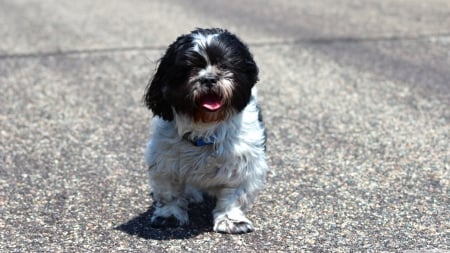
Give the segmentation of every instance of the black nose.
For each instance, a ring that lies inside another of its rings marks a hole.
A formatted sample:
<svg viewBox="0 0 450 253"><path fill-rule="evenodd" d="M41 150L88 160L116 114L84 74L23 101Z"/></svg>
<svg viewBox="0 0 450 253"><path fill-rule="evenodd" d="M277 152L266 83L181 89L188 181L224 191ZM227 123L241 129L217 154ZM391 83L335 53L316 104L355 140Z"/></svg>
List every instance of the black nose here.
<svg viewBox="0 0 450 253"><path fill-rule="evenodd" d="M200 83L204 85L211 86L212 86L217 82L217 78L213 76L206 76L201 78L200 79Z"/></svg>

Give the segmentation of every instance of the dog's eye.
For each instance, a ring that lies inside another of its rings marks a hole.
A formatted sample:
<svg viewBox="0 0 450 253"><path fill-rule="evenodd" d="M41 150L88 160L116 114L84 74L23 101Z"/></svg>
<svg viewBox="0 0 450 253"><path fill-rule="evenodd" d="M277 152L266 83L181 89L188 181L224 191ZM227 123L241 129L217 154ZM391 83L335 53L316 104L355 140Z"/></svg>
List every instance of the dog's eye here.
<svg viewBox="0 0 450 253"><path fill-rule="evenodd" d="M205 59L198 53L193 51L190 51L180 56L180 63L183 65L194 67L200 67L198 68L206 67L207 63Z"/></svg>
<svg viewBox="0 0 450 253"><path fill-rule="evenodd" d="M220 63L222 64L219 64L219 68L222 69L226 69L227 67L228 66L224 63Z"/></svg>

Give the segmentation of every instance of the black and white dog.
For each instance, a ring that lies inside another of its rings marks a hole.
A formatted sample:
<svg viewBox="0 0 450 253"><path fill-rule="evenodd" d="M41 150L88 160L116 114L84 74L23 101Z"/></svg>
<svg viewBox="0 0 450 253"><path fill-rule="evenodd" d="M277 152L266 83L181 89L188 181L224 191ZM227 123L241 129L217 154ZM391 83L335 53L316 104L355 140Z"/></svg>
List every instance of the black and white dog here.
<svg viewBox="0 0 450 253"><path fill-rule="evenodd" d="M226 233L246 233L254 230L253 224L245 215L244 211L249 208L257 193L263 186L268 168L265 159L265 130L257 103L255 85L258 80L258 68L247 46L234 35L225 29L198 29L177 38L168 48L165 55L161 58L155 74L147 87L144 99L147 106L154 113L152 137L147 145L146 158L149 167L150 183L153 193L155 209L150 221L153 227L171 227L188 224L187 208L189 203L203 201L202 192L214 196L217 201L213 211L214 223L214 231Z"/></svg>

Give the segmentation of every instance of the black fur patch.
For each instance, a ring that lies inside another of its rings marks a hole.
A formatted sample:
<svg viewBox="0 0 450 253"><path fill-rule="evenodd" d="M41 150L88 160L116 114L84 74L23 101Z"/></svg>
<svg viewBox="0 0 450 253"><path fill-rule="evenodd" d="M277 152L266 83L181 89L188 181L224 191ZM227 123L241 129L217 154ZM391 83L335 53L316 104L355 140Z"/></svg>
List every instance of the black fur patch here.
<svg viewBox="0 0 450 253"><path fill-rule="evenodd" d="M242 111L249 102L252 88L258 80L258 68L247 46L243 43L234 35L223 29L213 28L215 29L198 29L193 31L189 34L178 37L177 40L170 45L164 55L160 60L155 74L147 86L144 98L145 105L152 110L153 114L169 121L174 120L173 109L178 113L182 113L190 115L194 115L197 106L192 100L192 88L189 82L190 78L197 75L199 71L205 68L208 61L220 70L232 73L233 93L229 104L237 112ZM196 33L204 36L215 35L203 50L207 54L208 60L200 53L193 49L196 45L195 38Z"/></svg>

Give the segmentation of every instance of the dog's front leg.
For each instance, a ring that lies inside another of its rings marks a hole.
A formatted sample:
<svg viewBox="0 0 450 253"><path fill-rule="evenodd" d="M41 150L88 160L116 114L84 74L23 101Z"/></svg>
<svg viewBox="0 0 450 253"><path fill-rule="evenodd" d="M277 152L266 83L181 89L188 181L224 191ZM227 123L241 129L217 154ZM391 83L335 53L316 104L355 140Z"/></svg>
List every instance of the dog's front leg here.
<svg viewBox="0 0 450 253"><path fill-rule="evenodd" d="M172 182L170 179L161 177L153 177L150 174L150 181L153 192L152 192L155 209L151 218L151 225L154 227L175 227L188 224L188 215L187 210L188 202L184 196L184 185L180 185Z"/></svg>
<svg viewBox="0 0 450 253"><path fill-rule="evenodd" d="M252 222L246 217L244 212L250 203L252 198L248 194L245 188L231 189L233 188L227 188L221 190L217 195L217 201L215 209L213 210L214 220L214 231L224 233L234 233L232 234L252 232L254 229Z"/></svg>

